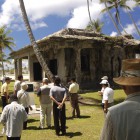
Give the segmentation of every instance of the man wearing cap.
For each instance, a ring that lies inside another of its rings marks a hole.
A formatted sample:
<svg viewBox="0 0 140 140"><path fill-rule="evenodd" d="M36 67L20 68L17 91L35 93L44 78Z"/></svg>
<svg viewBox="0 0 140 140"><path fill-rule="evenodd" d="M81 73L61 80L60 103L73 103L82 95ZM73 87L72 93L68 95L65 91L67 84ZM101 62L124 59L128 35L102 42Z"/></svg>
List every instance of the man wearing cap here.
<svg viewBox="0 0 140 140"><path fill-rule="evenodd" d="M0 122L4 125L6 125L6 132L7 140L20 140L21 135L23 127L23 121L24 123L27 119L27 115L25 110L24 107L18 104L18 99L16 95L12 94L11 96L10 94L10 100L11 104L7 105L2 112L1 119L0 117Z"/></svg>
<svg viewBox="0 0 140 140"><path fill-rule="evenodd" d="M102 86L101 91L98 91L99 95L101 95L102 96L104 91L104 87L103 88ZM100 79L103 80L107 80L108 82L108 76L104 76ZM110 87L109 81L108 83L108 87Z"/></svg>
<svg viewBox="0 0 140 140"><path fill-rule="evenodd" d="M100 84L102 85L102 88L104 88L102 102L102 106L105 114L106 112L107 114L107 111L108 107L112 106L114 102L113 95L114 97L114 92L112 88L108 87L108 81L106 80L102 80Z"/></svg>
<svg viewBox="0 0 140 140"><path fill-rule="evenodd" d="M122 61L122 69L121 76L118 78L113 78L114 82L122 86L123 89L127 96L127 97L124 102L123 102L112 107L108 109L108 111L104 125L101 135L100 140L139 140L140 138L140 124L139 126L140 118L140 59L127 59Z"/></svg>
<svg viewBox="0 0 140 140"><path fill-rule="evenodd" d="M1 89L1 93L2 105L2 109L8 104L9 92L8 90L11 79L12 78L6 77L5 78L5 82L2 86Z"/></svg>
<svg viewBox="0 0 140 140"><path fill-rule="evenodd" d="M28 92L25 91L28 89L28 86L24 81L21 85L21 91L20 89L17 93L17 97L19 101L20 104L24 107L27 114L29 113L29 107L32 111L32 107L30 105L30 98ZM23 125L23 129L27 129L27 121L25 121Z"/></svg>
<svg viewBox="0 0 140 140"><path fill-rule="evenodd" d="M43 81L43 86L41 86L37 94L38 98L39 96L40 106L40 110L41 108L40 113L40 127L41 129L45 128L45 116L46 118L46 122L47 128L51 128L51 116L52 106L52 102L49 95L50 93L50 86L48 86L49 81L48 78L43 78L42 83Z"/></svg>

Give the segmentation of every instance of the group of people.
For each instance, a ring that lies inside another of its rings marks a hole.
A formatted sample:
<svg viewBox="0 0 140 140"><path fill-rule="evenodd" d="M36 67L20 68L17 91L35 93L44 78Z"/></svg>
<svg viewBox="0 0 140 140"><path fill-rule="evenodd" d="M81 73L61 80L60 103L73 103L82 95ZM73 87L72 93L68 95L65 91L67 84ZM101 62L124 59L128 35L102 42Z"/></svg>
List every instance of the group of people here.
<svg viewBox="0 0 140 140"><path fill-rule="evenodd" d="M45 114L46 116L46 122L47 128L51 128L51 110L53 110L53 114L54 124L56 135L60 136L60 132L62 132L61 136L66 134L66 117L65 106L65 102L68 96L69 93L70 97L70 101L72 108L72 118L76 117L75 113L77 113L77 117L80 117L80 111L78 103L78 96L79 86L76 82L75 78L71 78L71 83L67 92L66 88L62 86L60 78L56 76L54 79L54 83L49 84L49 80L46 78L43 79L43 86L41 86L37 93L38 98L39 96L40 104L40 110L41 108L40 115L40 127L42 130L45 126ZM53 101L53 105L52 103Z"/></svg>
<svg viewBox="0 0 140 140"><path fill-rule="evenodd" d="M107 111L107 113L102 131L101 133L100 140L139 140L140 138L140 124L139 126L140 118L140 59L127 59L122 61L122 68L120 77L116 78L113 78L114 82L121 86L127 96L124 102L121 103L108 108ZM104 93L103 91L103 95L104 97ZM105 110L106 112L106 108L105 106Z"/></svg>
<svg viewBox="0 0 140 140"><path fill-rule="evenodd" d="M66 133L66 121L65 102L69 93L72 110L72 118L76 117L75 113L76 111L77 115L78 119L80 116L80 111L78 103L78 96L79 86L76 82L76 79L74 78L71 79L71 83L67 92L66 88L62 86L60 78L57 76L53 78L53 83L49 83L49 82L48 78L43 78L42 83L43 85L39 88L37 92L37 96L39 97L40 105L40 124L39 128L44 130L45 126L45 116L46 118L46 125L49 130L52 126L51 125L51 113L53 109L53 112L54 124L56 135L65 135ZM4 82L1 88L2 109L2 114L0 120L6 130L7 140L20 140L22 129L27 129L27 116L29 112L29 109L32 110L32 108L30 105L30 98L28 93L26 90L28 89L28 85L23 80L23 76L19 75L17 80L14 85L14 93L10 95L9 96L9 92L8 88L11 80L9 77L5 77L5 84ZM7 104L10 103L12 104Z"/></svg>
<svg viewBox="0 0 140 140"><path fill-rule="evenodd" d="M140 118L140 59L127 59L122 61L122 69L120 77L113 79L115 83L121 85L123 89L127 96L124 102L120 103L121 104L114 105L114 99L113 101L114 91L110 87L107 76L103 77L101 82L102 88L99 94L102 95L102 104L103 110L105 114L105 122L101 133L100 140L139 140L140 134L140 124L139 126ZM61 131L62 132L61 136L66 134L66 121L65 102L69 92L72 109L72 118L76 117L75 112L76 111L78 117L80 117L80 110L78 104L78 96L79 86L76 82L75 78L71 78L71 85L69 86L68 93L62 85L59 77L54 77L54 84L49 84L49 80L46 78L43 79L43 86L41 86L37 93L38 98L39 96L41 110L40 113L40 127L42 130L45 126L45 115L47 116L46 121L47 128L51 128L51 109L53 109L53 113L55 132L59 136ZM6 78L4 83L1 88L1 94L3 110L0 121L6 126L6 134L8 140L20 140L21 134L22 129L24 124L27 120L27 111L24 110L28 107L29 109L29 104L25 103L28 106L26 106L20 101L21 105L16 102L22 97L21 93L26 93L25 83L23 84L22 80L16 84L20 83L21 89L17 89L18 86L14 86L15 88L15 94L10 96L11 104L7 105L9 96L8 95L8 85L10 81L10 78ZM12 131L11 128L15 128Z"/></svg>

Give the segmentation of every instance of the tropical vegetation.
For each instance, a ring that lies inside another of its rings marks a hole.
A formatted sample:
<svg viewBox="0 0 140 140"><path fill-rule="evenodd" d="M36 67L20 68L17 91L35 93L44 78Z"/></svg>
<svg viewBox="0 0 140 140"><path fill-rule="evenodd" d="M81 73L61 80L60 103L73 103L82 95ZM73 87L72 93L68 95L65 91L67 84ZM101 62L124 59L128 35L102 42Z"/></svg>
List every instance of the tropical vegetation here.
<svg viewBox="0 0 140 140"><path fill-rule="evenodd" d="M127 5L127 2L130 0L100 0L100 3L102 3L106 6L105 7L101 12L101 13L105 12L109 12L108 13L112 22L116 29L118 33L119 34L121 35L122 33L127 34L128 34L124 28L121 21L120 14L120 10L123 9L126 11L130 18L139 36L140 36L140 31L134 20L132 15L131 14L132 9ZM88 14L89 14L90 24L92 23L92 18L90 14L90 8L89 10L90 2L92 2L92 0L87 0ZM134 6L138 6L140 5L140 1L138 0L132 0L137 4ZM115 11L115 18L114 15L114 9Z"/></svg>
<svg viewBox="0 0 140 140"><path fill-rule="evenodd" d="M0 59L2 70L2 74L4 78L5 73L4 68L4 61L7 61L8 63L8 61L4 52L5 49L7 49L11 51L13 51L12 47L15 46L14 39L11 37L10 36L11 30L7 29L8 28L4 25L5 26L0 27Z"/></svg>

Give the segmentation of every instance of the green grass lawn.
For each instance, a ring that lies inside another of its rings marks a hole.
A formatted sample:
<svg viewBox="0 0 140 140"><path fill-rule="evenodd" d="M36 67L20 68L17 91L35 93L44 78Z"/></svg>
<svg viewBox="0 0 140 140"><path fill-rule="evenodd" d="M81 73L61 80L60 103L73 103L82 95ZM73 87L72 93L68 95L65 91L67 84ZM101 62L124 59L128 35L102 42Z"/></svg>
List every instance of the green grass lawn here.
<svg viewBox="0 0 140 140"><path fill-rule="evenodd" d="M67 118L66 122L67 130L67 135L65 136L56 136L55 133L54 129L48 130L49 129L40 130L38 129L39 123L39 115L29 115L28 129L27 130L23 130L21 140L62 140L71 139L71 138L75 140L99 140L101 129L103 125L104 119L104 115L102 109L100 105L101 101L101 97L99 96L97 92L90 92L92 93L87 93L81 94L81 95L83 99L81 100L82 102L90 100L90 104L79 104L80 106L81 116L83 117L79 118L71 119L71 109L69 101L66 101L66 114ZM123 101L125 97L125 95L123 91L121 90L115 90L115 104L116 104ZM35 98L36 106L39 106L39 101L35 94ZM10 90L12 93L13 87L13 83L11 83L10 86ZM5 140L7 138L5 137L0 137L1 140ZM0 124L0 132L2 128L2 124ZM53 119L52 121L52 126L53 124Z"/></svg>

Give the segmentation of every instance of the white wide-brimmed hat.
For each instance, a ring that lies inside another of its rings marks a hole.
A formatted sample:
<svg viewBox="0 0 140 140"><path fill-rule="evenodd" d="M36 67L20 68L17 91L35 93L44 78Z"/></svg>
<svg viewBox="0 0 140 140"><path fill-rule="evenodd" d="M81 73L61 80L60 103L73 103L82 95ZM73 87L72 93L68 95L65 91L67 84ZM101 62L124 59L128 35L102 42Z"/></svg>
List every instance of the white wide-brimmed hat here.
<svg viewBox="0 0 140 140"><path fill-rule="evenodd" d="M104 80L108 80L108 76L104 76L100 79Z"/></svg>
<svg viewBox="0 0 140 140"><path fill-rule="evenodd" d="M117 78L113 78L114 82L120 85L124 85L131 86L129 85L134 86L139 86L140 84L140 59L126 59L122 61L122 67L121 76Z"/></svg>
<svg viewBox="0 0 140 140"><path fill-rule="evenodd" d="M103 85L109 84L108 83L108 81L107 80L103 80L99 83Z"/></svg>

